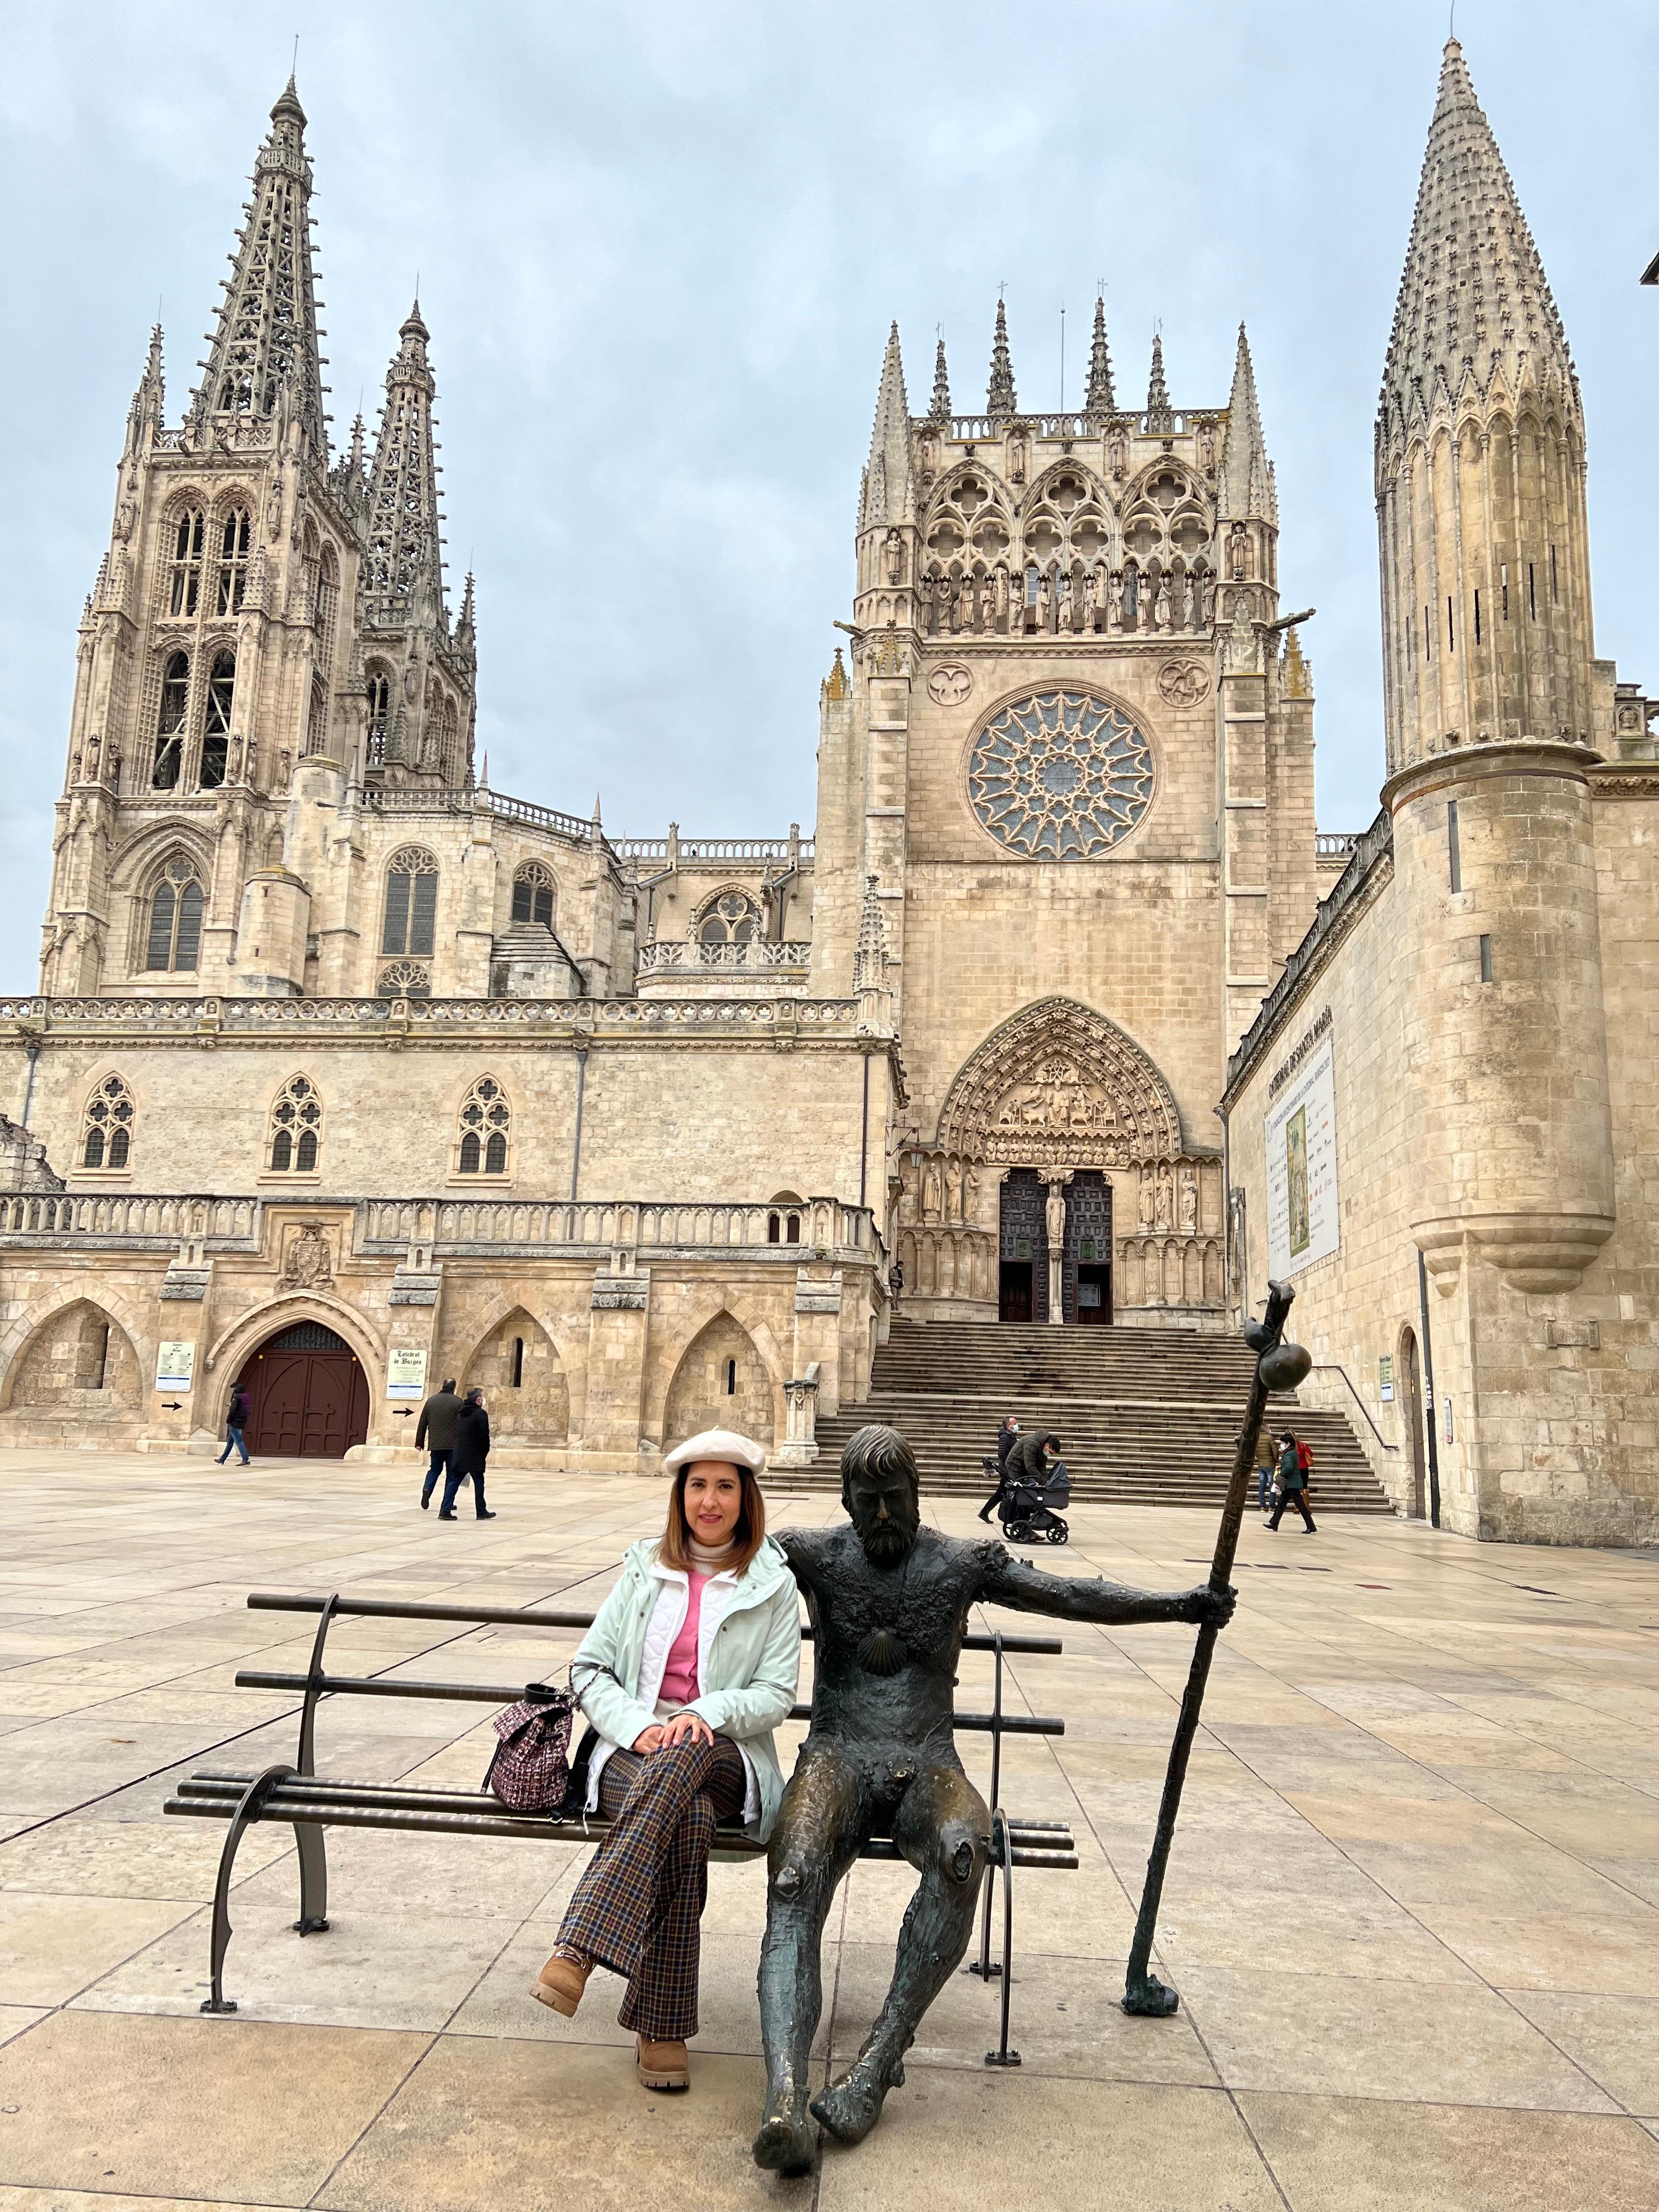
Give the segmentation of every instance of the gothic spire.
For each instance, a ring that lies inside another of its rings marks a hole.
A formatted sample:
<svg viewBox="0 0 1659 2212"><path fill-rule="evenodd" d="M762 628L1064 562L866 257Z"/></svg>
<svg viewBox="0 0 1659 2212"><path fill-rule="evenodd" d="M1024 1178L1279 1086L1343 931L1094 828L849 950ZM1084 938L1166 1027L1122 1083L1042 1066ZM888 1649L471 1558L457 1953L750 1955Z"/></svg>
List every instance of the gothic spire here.
<svg viewBox="0 0 1659 2212"><path fill-rule="evenodd" d="M890 327L878 390L869 458L865 472L860 507L860 530L896 525L915 518L910 441L910 424L896 321Z"/></svg>
<svg viewBox="0 0 1659 2212"><path fill-rule="evenodd" d="M279 392L289 386L289 404L319 461L326 459L326 434L308 208L313 173L302 143L306 119L292 77L270 112L271 130L257 155L252 186L217 323L190 414L198 427L217 414L270 419L277 414Z"/></svg>
<svg viewBox="0 0 1659 2212"><path fill-rule="evenodd" d="M377 627L398 627L424 611L442 620L441 555L433 419L435 382L425 355L429 335L416 301L399 331L400 347L387 372L386 401L369 478L367 579L370 623Z"/></svg>
<svg viewBox="0 0 1659 2212"><path fill-rule="evenodd" d="M1276 526L1278 520L1273 467L1267 455L1252 362L1245 325L1241 322L1217 494L1217 514L1230 520L1264 520Z"/></svg>
<svg viewBox="0 0 1659 2212"><path fill-rule="evenodd" d="M1104 315L1103 297L1097 296L1085 405L1090 414L1111 413L1116 405Z"/></svg>
<svg viewBox="0 0 1659 2212"><path fill-rule="evenodd" d="M1447 41L1383 376L1381 410L1397 426L1414 411L1452 407L1467 373L1484 395L1498 375L1512 397L1528 370L1546 388L1555 386L1573 414L1580 412L1577 381L1564 328L1533 239L1486 118L1478 103L1458 41Z"/></svg>
<svg viewBox="0 0 1659 2212"><path fill-rule="evenodd" d="M159 430L164 419L163 332L159 320L152 328L146 365L129 407L128 451L131 454L150 443L155 433Z"/></svg>
<svg viewBox="0 0 1659 2212"><path fill-rule="evenodd" d="M996 312L993 353L990 366L986 412L993 419L1013 416L1018 410L1007 337L1005 303L1000 296Z"/></svg>
<svg viewBox="0 0 1659 2212"><path fill-rule="evenodd" d="M937 342L935 373L928 420L937 423L948 422L952 412L945 343L941 337Z"/></svg>
<svg viewBox="0 0 1659 2212"><path fill-rule="evenodd" d="M1160 332L1155 332L1153 343L1146 410L1146 427L1149 431L1164 433L1173 429L1173 416L1165 378Z"/></svg>
<svg viewBox="0 0 1659 2212"><path fill-rule="evenodd" d="M858 993L885 988L889 957L878 890L879 877L873 873L867 875L866 890L861 904L860 932L854 957L854 988Z"/></svg>

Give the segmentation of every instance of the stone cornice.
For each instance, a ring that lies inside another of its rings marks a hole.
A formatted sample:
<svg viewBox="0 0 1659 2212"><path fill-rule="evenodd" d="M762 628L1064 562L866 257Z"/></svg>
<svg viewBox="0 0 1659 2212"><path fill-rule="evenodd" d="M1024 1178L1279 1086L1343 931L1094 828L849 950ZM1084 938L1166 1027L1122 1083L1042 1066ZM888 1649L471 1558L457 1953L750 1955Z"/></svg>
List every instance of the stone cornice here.
<svg viewBox="0 0 1659 2212"><path fill-rule="evenodd" d="M1570 741L1525 737L1455 747L1409 764L1389 778L1380 793L1383 808L1392 817L1401 805L1447 787L1519 775L1549 776L1585 782L1592 770L1602 766L1602 757L1589 747Z"/></svg>

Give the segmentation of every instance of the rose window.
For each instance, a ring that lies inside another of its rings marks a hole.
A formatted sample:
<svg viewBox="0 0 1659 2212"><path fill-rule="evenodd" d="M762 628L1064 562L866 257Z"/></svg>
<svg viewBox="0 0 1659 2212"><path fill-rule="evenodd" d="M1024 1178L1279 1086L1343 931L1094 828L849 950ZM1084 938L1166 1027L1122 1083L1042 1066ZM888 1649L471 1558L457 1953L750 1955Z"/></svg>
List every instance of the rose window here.
<svg viewBox="0 0 1659 2212"><path fill-rule="evenodd" d="M969 797L976 818L993 837L1012 852L1034 860L1071 860L1100 857L1121 842L1144 817L1153 791L1153 763L1146 738L1122 711L1087 692L1058 690L1039 693L1002 709L973 742L968 765Z"/></svg>

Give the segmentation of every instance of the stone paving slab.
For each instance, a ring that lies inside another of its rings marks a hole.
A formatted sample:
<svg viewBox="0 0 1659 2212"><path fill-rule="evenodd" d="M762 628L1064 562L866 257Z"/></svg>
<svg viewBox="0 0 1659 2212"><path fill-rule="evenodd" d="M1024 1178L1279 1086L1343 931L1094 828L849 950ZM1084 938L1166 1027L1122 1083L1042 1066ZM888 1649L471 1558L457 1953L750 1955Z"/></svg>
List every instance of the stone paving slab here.
<svg viewBox="0 0 1659 2212"><path fill-rule="evenodd" d="M0 2212L135 2212L135 2207L524 2208L811 2205L816 2212L986 2203L1279 2212L1659 2212L1659 1563L1639 1555L1482 1547L1402 1523L1331 1516L1315 1540L1243 1531L1239 1618L1221 1646L1164 1896L1158 1956L1183 2000L1172 2021L1129 2021L1116 2002L1190 1639L1178 1630L1064 1628L1065 1655L1010 1666L1012 1709L1065 1714L1067 1735L1008 1747L1003 1795L1015 1811L1073 1822L1079 1871L1018 1880L1012 2027L1022 2069L988 2073L999 1993L962 1972L940 1994L877 2135L854 2152L825 2147L813 2182L787 2188L756 2173L747 2152L760 2096L754 1981L765 1900L758 1865L712 1869L692 2095L665 2101L637 2090L612 1976L598 1975L574 2023L527 1997L583 1855L570 1848L336 1830L330 1839L331 1930L301 1942L291 1835L257 1827L239 1857L228 1983L239 2014L204 2021L208 1900L222 1830L160 1817L170 1778L203 1765L248 1771L292 1752L295 1698L233 1689L239 1665L303 1671L312 1638L305 1620L246 1611L249 1588L343 1589L455 1602L596 1604L626 1543L657 1523L655 1482L501 1472L495 1522L435 1524L404 1470L272 1466L231 1480L202 1461L14 1454L55 1498L52 1524L21 1531L0 1579ZM493 1742L482 1708L333 1702L319 1718L322 1771L476 1788ZM817 2063L851 2055L880 2002L912 1877L901 1865L856 1867L830 1913ZM357 1620L330 1639L336 1667L507 1681L556 1673L574 1635ZM1208 1514L1085 1506L1046 1569L1176 1588L1199 1577L1214 1528ZM963 1706L988 1702L989 1662L963 1656ZM781 1516L817 1524L838 1516L834 1497L814 1492ZM977 1535L968 1499L938 1509L945 1526ZM983 1786L988 1750L969 1738L963 1755Z"/></svg>

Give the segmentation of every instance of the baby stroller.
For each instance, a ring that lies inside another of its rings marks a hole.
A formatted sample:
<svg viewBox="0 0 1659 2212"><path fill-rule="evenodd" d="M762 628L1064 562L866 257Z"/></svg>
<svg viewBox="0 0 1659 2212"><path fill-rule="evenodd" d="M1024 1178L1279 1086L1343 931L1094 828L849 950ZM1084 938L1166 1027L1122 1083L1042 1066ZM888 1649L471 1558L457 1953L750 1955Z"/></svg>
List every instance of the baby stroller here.
<svg viewBox="0 0 1659 2212"><path fill-rule="evenodd" d="M1069 1542L1069 1527L1061 1514L1071 1500L1070 1477L1062 1461L1052 1462L1041 1486L1019 1475L1011 1475L998 1498L996 1510L1006 1539L1012 1543L1025 1543L1041 1540L1054 1546Z"/></svg>

